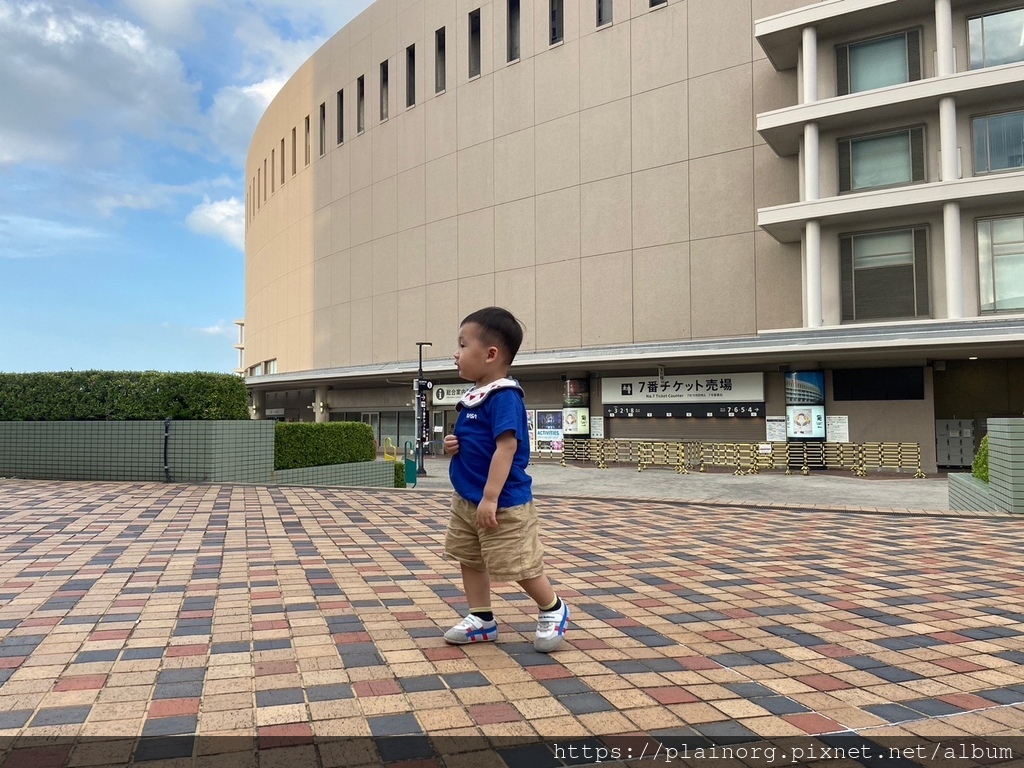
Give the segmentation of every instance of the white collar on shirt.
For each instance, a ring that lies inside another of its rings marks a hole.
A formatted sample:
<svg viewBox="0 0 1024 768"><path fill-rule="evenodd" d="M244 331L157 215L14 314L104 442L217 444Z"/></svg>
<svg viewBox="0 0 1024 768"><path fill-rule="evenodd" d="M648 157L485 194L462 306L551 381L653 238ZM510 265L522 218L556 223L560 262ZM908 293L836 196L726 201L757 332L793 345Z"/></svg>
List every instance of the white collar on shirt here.
<svg viewBox="0 0 1024 768"><path fill-rule="evenodd" d="M470 408L475 408L482 404L491 393L500 389L511 388L518 390L521 395L526 396L518 382L514 379L506 377L495 381L480 387L475 387L469 390L461 399L457 405L457 410L461 410L463 407Z"/></svg>

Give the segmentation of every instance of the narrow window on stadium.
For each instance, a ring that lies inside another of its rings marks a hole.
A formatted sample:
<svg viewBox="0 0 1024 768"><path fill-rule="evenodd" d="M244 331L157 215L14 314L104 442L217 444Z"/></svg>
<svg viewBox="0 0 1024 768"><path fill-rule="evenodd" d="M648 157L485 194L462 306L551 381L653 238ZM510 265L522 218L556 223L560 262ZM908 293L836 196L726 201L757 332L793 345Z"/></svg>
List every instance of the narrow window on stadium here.
<svg viewBox="0 0 1024 768"><path fill-rule="evenodd" d="M446 29L443 27L435 31L435 93L443 93L446 89Z"/></svg>
<svg viewBox="0 0 1024 768"><path fill-rule="evenodd" d="M970 19L968 25L970 56L970 69L977 69L1024 61L1024 6L1013 9L1000 11Z"/></svg>
<svg viewBox="0 0 1024 768"><path fill-rule="evenodd" d="M280 144L280 174L281 184L284 184L286 176L285 145L285 139L282 137Z"/></svg>
<svg viewBox="0 0 1024 768"><path fill-rule="evenodd" d="M563 0L549 0L549 17L550 21L549 38L549 44L554 45L563 41L564 33L564 13Z"/></svg>
<svg viewBox="0 0 1024 768"><path fill-rule="evenodd" d="M389 62L386 60L380 63L380 121L386 121L388 118L388 108Z"/></svg>
<svg viewBox="0 0 1024 768"><path fill-rule="evenodd" d="M882 134L842 139L838 141L839 189L841 193L896 186L925 181L924 144L924 126L916 126Z"/></svg>
<svg viewBox="0 0 1024 768"><path fill-rule="evenodd" d="M507 62L512 62L517 61L520 57L520 0L507 0Z"/></svg>
<svg viewBox="0 0 1024 768"><path fill-rule="evenodd" d="M922 317L929 317L928 252L928 230L924 227L879 232L848 234L840 237L842 322Z"/></svg>
<svg viewBox="0 0 1024 768"><path fill-rule="evenodd" d="M305 166L309 166L311 159L311 130L310 115L305 117L304 127L305 131L304 138L304 162Z"/></svg>
<svg viewBox="0 0 1024 768"><path fill-rule="evenodd" d="M357 133L362 133L365 129L365 78L361 75L357 80Z"/></svg>
<svg viewBox="0 0 1024 768"><path fill-rule="evenodd" d="M267 162L266 157L263 162L263 179L262 183L263 195L263 200L266 201L268 196L267 193Z"/></svg>
<svg viewBox="0 0 1024 768"><path fill-rule="evenodd" d="M406 47L406 106L411 107L415 105L416 101L415 89L416 75L415 52L415 44Z"/></svg>
<svg viewBox="0 0 1024 768"><path fill-rule="evenodd" d="M469 43L468 56L469 54L468 68L468 75L470 79L481 75L481 42L480 9L476 9L468 14Z"/></svg>
<svg viewBox="0 0 1024 768"><path fill-rule="evenodd" d="M1024 110L976 117L972 121L975 175L1024 168Z"/></svg>
<svg viewBox="0 0 1024 768"><path fill-rule="evenodd" d="M326 102L320 104L319 109L319 156L322 157L326 154L326 131L327 129Z"/></svg>
<svg viewBox="0 0 1024 768"><path fill-rule="evenodd" d="M920 367L899 367L897 368L851 369L834 369L832 373L833 401L882 400L921 400L925 399L924 369Z"/></svg>
<svg viewBox="0 0 1024 768"><path fill-rule="evenodd" d="M596 26L601 27L611 23L613 19L612 14L612 4L613 0L596 0Z"/></svg>
<svg viewBox="0 0 1024 768"><path fill-rule="evenodd" d="M271 180L271 193L273 194L276 190L276 150L272 149L271 152L270 166Z"/></svg>
<svg viewBox="0 0 1024 768"><path fill-rule="evenodd" d="M649 0L649 7L652 8L659 7L667 4L667 0Z"/></svg>
<svg viewBox="0 0 1024 768"><path fill-rule="evenodd" d="M262 172L261 168L257 167L256 186L256 193L257 211L261 208L260 190L262 178Z"/></svg>
<svg viewBox="0 0 1024 768"><path fill-rule="evenodd" d="M977 221L980 303L982 312L1024 311L1024 215Z"/></svg>
<svg viewBox="0 0 1024 768"><path fill-rule="evenodd" d="M344 89L337 91L337 144L341 145L344 141Z"/></svg>
<svg viewBox="0 0 1024 768"><path fill-rule="evenodd" d="M845 95L917 80L922 78L921 55L921 33L919 29L911 29L881 37L836 46L837 95Z"/></svg>
<svg viewBox="0 0 1024 768"><path fill-rule="evenodd" d="M291 134L291 169L293 177L297 172L297 129L293 127Z"/></svg>

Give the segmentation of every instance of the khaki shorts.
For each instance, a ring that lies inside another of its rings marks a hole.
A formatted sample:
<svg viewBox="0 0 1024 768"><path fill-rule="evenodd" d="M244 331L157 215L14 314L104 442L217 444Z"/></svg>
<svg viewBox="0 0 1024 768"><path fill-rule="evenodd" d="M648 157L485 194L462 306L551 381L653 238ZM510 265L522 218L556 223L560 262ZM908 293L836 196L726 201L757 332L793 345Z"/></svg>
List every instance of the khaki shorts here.
<svg viewBox="0 0 1024 768"><path fill-rule="evenodd" d="M477 506L454 493L452 500L450 521L445 541L444 556L472 569L487 572L493 580L512 582L536 577L543 574L543 549L540 543L538 516L533 502L499 509L497 513L498 528L479 530L476 521Z"/></svg>

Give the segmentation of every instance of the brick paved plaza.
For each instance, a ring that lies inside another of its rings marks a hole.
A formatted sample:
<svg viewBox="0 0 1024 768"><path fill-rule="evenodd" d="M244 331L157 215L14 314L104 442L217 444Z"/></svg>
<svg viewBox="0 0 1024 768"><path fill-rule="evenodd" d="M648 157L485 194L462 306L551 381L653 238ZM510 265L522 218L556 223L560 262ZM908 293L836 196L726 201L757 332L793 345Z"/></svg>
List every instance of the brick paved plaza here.
<svg viewBox="0 0 1024 768"><path fill-rule="evenodd" d="M533 607L513 585L498 585L494 608L502 629L498 644L449 648L440 636L465 610L457 569L440 558L449 496L442 491L0 481L0 742L6 766L120 765L132 758L147 765L270 765L539 766L589 762L564 753L565 743L597 745L737 745L791 737L826 746L839 734L879 743L946 745L974 736L974 743L1019 747L1024 721L1024 573L1020 520L1000 515L861 514L826 510L745 508L650 501L540 499L551 577L574 610L568 644L549 657L532 651ZM1020 761L1019 755L926 763L965 766ZM890 757L885 766L919 764ZM830 766L878 764L845 760ZM322 742L318 737L363 737Z"/></svg>

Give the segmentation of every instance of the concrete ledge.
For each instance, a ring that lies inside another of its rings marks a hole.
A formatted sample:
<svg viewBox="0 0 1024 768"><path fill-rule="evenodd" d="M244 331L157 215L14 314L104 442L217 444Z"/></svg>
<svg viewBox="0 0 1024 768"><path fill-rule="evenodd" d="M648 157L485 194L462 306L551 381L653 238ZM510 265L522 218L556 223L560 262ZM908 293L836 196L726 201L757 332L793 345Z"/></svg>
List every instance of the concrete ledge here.
<svg viewBox="0 0 1024 768"><path fill-rule="evenodd" d="M952 510L988 511L1003 511L992 497L988 484L970 474L959 473L957 474L949 474L947 478L948 482L949 506Z"/></svg>
<svg viewBox="0 0 1024 768"><path fill-rule="evenodd" d="M395 478L394 461L374 461L280 470L275 470L272 475L272 483L280 485L354 486L363 487L394 488Z"/></svg>

